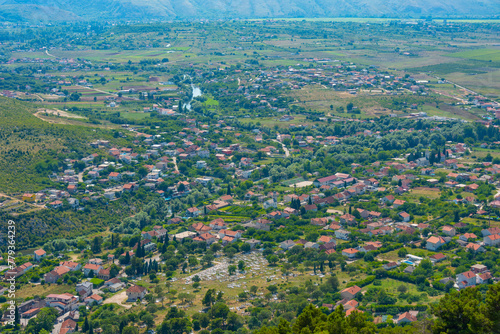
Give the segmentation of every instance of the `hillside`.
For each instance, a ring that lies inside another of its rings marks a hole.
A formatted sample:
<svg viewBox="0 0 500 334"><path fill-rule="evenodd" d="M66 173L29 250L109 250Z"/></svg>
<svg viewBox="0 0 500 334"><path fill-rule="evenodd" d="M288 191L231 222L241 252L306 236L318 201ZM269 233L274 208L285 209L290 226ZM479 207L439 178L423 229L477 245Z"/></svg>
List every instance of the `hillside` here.
<svg viewBox="0 0 500 334"><path fill-rule="evenodd" d="M0 123L2 127L0 134L0 192L11 195L26 192L36 192L50 186L50 182L47 176L55 169L59 168L58 155L62 153L71 153L77 156L89 153L90 146L86 144L94 138L113 138L110 133L81 126L51 124L32 115L35 110L30 104L1 97L0 102Z"/></svg>
<svg viewBox="0 0 500 334"><path fill-rule="evenodd" d="M500 2L493 0L387 0L311 0L293 0L289 1L281 0L237 0L233 1L225 0L183 0L179 1L167 0L104 0L100 1L92 0L77 3L67 0L2 0L0 4L0 18L9 21L43 21L106 20L193 19L250 18L322 17L385 17L418 18L422 16L445 17L498 17L500 13Z"/></svg>

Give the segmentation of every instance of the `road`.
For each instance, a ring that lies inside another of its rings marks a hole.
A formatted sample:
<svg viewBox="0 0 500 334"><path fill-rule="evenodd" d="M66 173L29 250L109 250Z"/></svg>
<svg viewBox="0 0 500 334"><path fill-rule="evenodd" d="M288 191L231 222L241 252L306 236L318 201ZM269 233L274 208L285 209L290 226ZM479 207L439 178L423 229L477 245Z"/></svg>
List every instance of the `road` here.
<svg viewBox="0 0 500 334"><path fill-rule="evenodd" d="M35 207L38 208L42 209L45 208L45 205L38 204L27 202L23 202L23 201L5 194L1 193L0 192L0 197L5 197L10 199L11 200L19 202L22 202Z"/></svg>
<svg viewBox="0 0 500 334"><path fill-rule="evenodd" d="M175 170L178 174L179 172L179 170L177 164L176 157L173 157L173 161L175 168Z"/></svg>
<svg viewBox="0 0 500 334"><path fill-rule="evenodd" d="M282 145L282 147L285 152L285 157L289 157L290 155L289 151L286 147L285 144L282 143L277 140L273 139L273 141L278 143Z"/></svg>
<svg viewBox="0 0 500 334"><path fill-rule="evenodd" d="M99 92L105 94L109 95L118 96L118 94L109 92L94 88L87 87L85 86L77 85L77 87L78 87L90 90Z"/></svg>
<svg viewBox="0 0 500 334"><path fill-rule="evenodd" d="M46 48L45 53L49 56L54 58L58 58L57 57L49 53L47 49Z"/></svg>
<svg viewBox="0 0 500 334"><path fill-rule="evenodd" d="M69 316L69 312L67 312L57 318L56 323L54 326L53 331L52 329L52 334L59 334L60 330L61 330L62 322Z"/></svg>
<svg viewBox="0 0 500 334"><path fill-rule="evenodd" d="M90 169L94 167L93 166L89 166L89 167L84 168L84 170L78 174L78 182L82 183L83 181L84 183L83 179L83 175L85 171Z"/></svg>

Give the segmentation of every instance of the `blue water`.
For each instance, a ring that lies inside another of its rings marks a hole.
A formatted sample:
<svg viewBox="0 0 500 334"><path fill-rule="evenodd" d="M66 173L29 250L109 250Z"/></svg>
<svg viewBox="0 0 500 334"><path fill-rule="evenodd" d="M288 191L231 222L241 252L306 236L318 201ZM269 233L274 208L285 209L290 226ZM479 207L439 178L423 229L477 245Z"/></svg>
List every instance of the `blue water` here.
<svg viewBox="0 0 500 334"><path fill-rule="evenodd" d="M402 262L405 263L406 263L410 265L414 265L414 263L410 261L406 260Z"/></svg>

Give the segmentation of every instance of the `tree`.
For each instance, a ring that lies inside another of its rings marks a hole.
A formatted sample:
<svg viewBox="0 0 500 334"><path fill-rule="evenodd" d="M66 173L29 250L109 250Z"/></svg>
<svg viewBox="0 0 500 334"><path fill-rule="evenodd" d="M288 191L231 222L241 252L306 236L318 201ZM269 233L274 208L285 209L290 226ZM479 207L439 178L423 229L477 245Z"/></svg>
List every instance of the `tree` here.
<svg viewBox="0 0 500 334"><path fill-rule="evenodd" d="M177 334L190 333L192 324L191 323L187 318L183 317L181 318L173 318L167 321L164 321L158 328L157 333L160 334Z"/></svg>
<svg viewBox="0 0 500 334"><path fill-rule="evenodd" d="M407 286L403 284L400 284L397 289L398 291L399 292L403 294L407 292L408 290Z"/></svg>
<svg viewBox="0 0 500 334"><path fill-rule="evenodd" d="M30 319L26 327L25 332L28 333L35 333L33 334L41 333L42 329L48 332L51 332L58 315L58 313L55 308L42 308L35 318Z"/></svg>
<svg viewBox="0 0 500 334"><path fill-rule="evenodd" d="M480 333L484 332L484 325L488 322L484 314L477 311L482 299L481 292L476 288L467 288L458 292L454 290L450 293L441 298L438 304L432 306L432 312L437 318L433 325L433 331L436 333Z"/></svg>
<svg viewBox="0 0 500 334"><path fill-rule="evenodd" d="M209 312L209 316L213 319L217 318L226 319L228 315L229 311L229 307L225 304L220 302L218 302L212 306Z"/></svg>
<svg viewBox="0 0 500 334"><path fill-rule="evenodd" d="M408 254L408 250L407 252L406 248L402 247L404 248L399 249L398 252L398 256L402 258L406 256Z"/></svg>
<svg viewBox="0 0 500 334"><path fill-rule="evenodd" d="M137 328L133 326L128 326L123 328L122 334L139 334L139 332L138 328Z"/></svg>
<svg viewBox="0 0 500 334"><path fill-rule="evenodd" d="M238 270L243 271L244 271L245 267L245 262L242 260L241 259L238 263Z"/></svg>
<svg viewBox="0 0 500 334"><path fill-rule="evenodd" d="M267 256L266 259L269 263L269 264L273 266L274 265L279 261L279 259L275 254L271 254Z"/></svg>
<svg viewBox="0 0 500 334"><path fill-rule="evenodd" d="M251 251L251 247L250 244L246 243L245 242L242 246L241 244L240 250L241 252L245 252L246 253Z"/></svg>
<svg viewBox="0 0 500 334"><path fill-rule="evenodd" d="M95 254L97 254L101 252L101 242L102 244L101 238L100 238L96 236L93 240L92 242L91 251Z"/></svg>
<svg viewBox="0 0 500 334"><path fill-rule="evenodd" d="M308 305L297 318L296 321L292 327L294 333L316 333L322 324L326 322L327 316L323 313L317 308L312 305ZM335 333L334 331L330 333Z"/></svg>
<svg viewBox="0 0 500 334"><path fill-rule="evenodd" d="M276 285L271 285L266 288L273 294L275 294L277 292L278 288Z"/></svg>
<svg viewBox="0 0 500 334"><path fill-rule="evenodd" d="M490 285L485 298L485 302L481 309L481 312L484 313L489 320L488 325L488 331L492 333L500 333L500 284L496 283L498 284Z"/></svg>
<svg viewBox="0 0 500 334"><path fill-rule="evenodd" d="M228 268L228 272L230 276L234 275L235 274L237 269L236 265L230 265Z"/></svg>
<svg viewBox="0 0 500 334"><path fill-rule="evenodd" d="M328 292L332 293L337 292L340 284L338 279L336 275L331 275L321 287L321 290L325 291L323 292Z"/></svg>
<svg viewBox="0 0 500 334"><path fill-rule="evenodd" d="M243 321L242 317L235 313L231 312L228 313L226 322L227 324L227 329L234 332L235 331L236 331L244 325L244 321Z"/></svg>
<svg viewBox="0 0 500 334"><path fill-rule="evenodd" d="M89 328L88 318L86 316L84 322L84 323L82 327L82 332L87 332Z"/></svg>
<svg viewBox="0 0 500 334"><path fill-rule="evenodd" d="M208 289L202 301L202 304L209 307L212 306L215 301L215 289Z"/></svg>

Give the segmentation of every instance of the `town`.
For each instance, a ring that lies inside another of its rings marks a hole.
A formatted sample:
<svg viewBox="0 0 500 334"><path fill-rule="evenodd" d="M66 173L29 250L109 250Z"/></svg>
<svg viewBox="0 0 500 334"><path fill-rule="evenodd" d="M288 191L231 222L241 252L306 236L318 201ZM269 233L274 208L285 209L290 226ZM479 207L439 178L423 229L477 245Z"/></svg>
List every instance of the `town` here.
<svg viewBox="0 0 500 334"><path fill-rule="evenodd" d="M165 46L153 60L101 54L104 59L91 58L85 49L100 39L105 49L114 48L130 26L110 27L84 37L68 32L75 40L63 47L5 41L10 53L2 61L0 86L5 120L2 152L12 169L0 172L0 215L16 221L18 250L15 266L8 262L7 237L2 235L0 310L4 324L9 321L8 282L16 281L16 324L1 327L7 333L201 333L258 333L286 327L283 333L295 333L308 316L327 323L338 316L349 326L371 333L432 333L428 326L444 326L447 303L493 303L498 298L500 226L500 106L497 96L486 90L464 88L450 79L363 61L327 56L304 40L291 52L272 38L284 23L232 23L249 34L227 28L229 44L223 47L246 55L214 54L203 62L212 44L191 59L182 43ZM409 29L469 35L461 24L380 24L385 29ZM218 23L211 23L188 42L195 43L209 32L216 43ZM152 44L169 39L153 25L155 34L144 33ZM418 51L396 50L397 59L417 57ZM268 48L253 46L259 29L268 31L260 37ZM180 34L194 27L179 23L171 27ZM137 45L134 52L150 46Z"/></svg>

